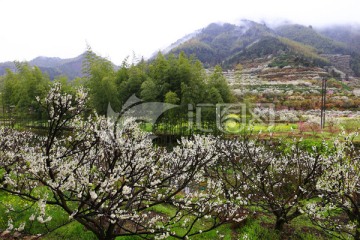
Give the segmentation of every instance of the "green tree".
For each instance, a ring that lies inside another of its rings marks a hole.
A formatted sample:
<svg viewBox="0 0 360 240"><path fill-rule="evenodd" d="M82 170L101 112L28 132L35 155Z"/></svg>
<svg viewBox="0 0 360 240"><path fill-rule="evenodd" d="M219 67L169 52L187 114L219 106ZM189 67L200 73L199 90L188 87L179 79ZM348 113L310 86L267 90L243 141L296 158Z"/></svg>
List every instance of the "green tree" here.
<svg viewBox="0 0 360 240"><path fill-rule="evenodd" d="M0 76L0 107L1 105L0 113L1 113L0 115L3 115L4 113L5 105L4 107L3 99L3 95L2 97L4 86L4 78Z"/></svg>
<svg viewBox="0 0 360 240"><path fill-rule="evenodd" d="M86 78L85 83L89 90L90 98L90 103L95 109L98 113L102 115L106 114L109 103L113 109L119 110L120 106L120 101L117 93L116 76L114 68L112 63L108 60L98 56L90 50L88 50L84 69Z"/></svg>
<svg viewBox="0 0 360 240"><path fill-rule="evenodd" d="M174 92L170 91L166 93L165 98L165 103L176 104L181 100L179 99L177 94Z"/></svg>
<svg viewBox="0 0 360 240"><path fill-rule="evenodd" d="M161 101L165 100L163 98L166 93L171 89L170 78L170 71L169 60L166 59L163 54L159 52L157 56L153 62L149 65L149 73L150 77L159 88L159 96L163 97L162 98Z"/></svg>
<svg viewBox="0 0 360 240"><path fill-rule="evenodd" d="M141 91L142 91L141 87L143 83L144 82L149 79L147 74L143 66L137 65L133 65L129 67L127 67L123 66L121 70L117 70L121 72L117 74L117 77L121 77L121 79L116 80L118 92L118 96L121 104L123 104L134 94L137 96L141 96Z"/></svg>
<svg viewBox="0 0 360 240"><path fill-rule="evenodd" d="M210 89L214 87L215 88L218 90L224 102L232 102L233 100L233 96L229 87L227 83L227 81L222 72L222 68L218 65L216 66L215 67L213 73L210 75L208 83Z"/></svg>
<svg viewBox="0 0 360 240"><path fill-rule="evenodd" d="M141 86L141 94L140 94L142 99L146 101L155 101L157 98L159 94L158 90L158 86L155 84L153 80L149 79L145 81L144 81Z"/></svg>
<svg viewBox="0 0 360 240"><path fill-rule="evenodd" d="M4 107L7 112L10 112L10 109L11 107L16 105L16 88L19 84L19 79L17 75L8 69L6 70L6 74L3 80L2 97L2 102Z"/></svg>
<svg viewBox="0 0 360 240"><path fill-rule="evenodd" d="M219 90L214 87L211 87L209 91L209 102L215 104L219 103L223 103L224 102L220 93Z"/></svg>
<svg viewBox="0 0 360 240"><path fill-rule="evenodd" d="M181 82L181 104L185 106L188 104L195 104L207 101L206 100L206 73L201 62L192 57L187 60L187 65L186 63L187 68L184 67L185 64L182 64L182 70L187 71L185 80ZM181 56L178 58L181 59Z"/></svg>
<svg viewBox="0 0 360 240"><path fill-rule="evenodd" d="M42 115L41 111L37 102L36 97L44 97L50 87L51 82L48 75L42 73L38 67L31 67L26 63L16 62L17 71L18 72L14 73L9 70L7 70L4 80L2 91L2 96L4 107L7 112L14 111L19 116L30 118L34 118L40 119Z"/></svg>

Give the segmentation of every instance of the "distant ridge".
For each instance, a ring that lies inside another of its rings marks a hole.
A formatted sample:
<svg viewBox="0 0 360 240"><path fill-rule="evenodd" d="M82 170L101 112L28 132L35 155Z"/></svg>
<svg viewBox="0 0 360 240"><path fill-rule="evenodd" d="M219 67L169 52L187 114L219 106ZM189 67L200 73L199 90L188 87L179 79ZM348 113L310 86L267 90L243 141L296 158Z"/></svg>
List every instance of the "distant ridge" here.
<svg viewBox="0 0 360 240"><path fill-rule="evenodd" d="M61 75L67 76L70 81L78 77L82 77L82 69L83 63L85 59L86 53L84 53L74 58L63 59L56 57L48 57L40 56L28 62L30 66L35 66L39 67L41 71L49 75L50 79L52 80ZM13 71L16 71L15 63L11 62L6 62L4 63L0 63L0 75L4 75L7 68Z"/></svg>

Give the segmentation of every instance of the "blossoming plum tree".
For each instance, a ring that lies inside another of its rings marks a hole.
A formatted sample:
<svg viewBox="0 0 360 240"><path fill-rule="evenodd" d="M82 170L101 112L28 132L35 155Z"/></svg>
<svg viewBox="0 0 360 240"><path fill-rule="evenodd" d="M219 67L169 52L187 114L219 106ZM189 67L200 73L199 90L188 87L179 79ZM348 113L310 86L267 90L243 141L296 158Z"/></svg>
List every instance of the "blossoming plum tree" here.
<svg viewBox="0 0 360 240"><path fill-rule="evenodd" d="M282 231L284 224L301 215L300 208L304 200L308 200L316 196L316 181L321 175L324 158L319 149L314 148L312 152L302 150L298 141L287 144L284 149L274 144L265 145L260 143L258 139L245 137L238 141L228 141L223 144L219 155L219 159L212 173L213 178L218 178L222 183L225 195L227 199L240 207L246 205L253 206L257 206L273 214L276 218L275 229Z"/></svg>
<svg viewBox="0 0 360 240"><path fill-rule="evenodd" d="M0 131L0 153L0 167L6 170L0 172L1 186L0 190L13 194L32 202L37 202L40 210L31 218L43 223L51 221L51 213L45 210L47 205L56 205L65 211L71 219L75 220L91 231L100 239L114 239L118 236L126 236L139 235L144 238L164 238L170 236L182 239L192 235L211 230L231 219L238 218L235 206L222 200L222 187L216 182L206 179L205 170L216 162L218 158L217 150L221 142L218 138L196 136L191 139L182 139L172 152L159 147L154 147L147 133L142 132L136 124L126 120L121 129L114 129L117 125L99 116L89 116L83 121L87 95L81 88L76 94L76 98L62 92L61 85L55 84L42 104L49 116L49 127L46 136L36 136L30 133L20 133L4 129ZM168 213L161 213L160 207L168 208ZM206 183L206 190L201 190L198 185ZM184 230L175 231L180 228Z"/></svg>
<svg viewBox="0 0 360 240"><path fill-rule="evenodd" d="M333 154L328 157L327 168L317 182L316 187L319 192L319 196L321 200L309 203L306 207L306 211L314 223L329 233L334 234L339 238L346 239L350 236L356 239L360 239L360 163L359 152L354 146L352 142L353 135L348 135L341 141L337 140L333 142L335 150Z"/></svg>

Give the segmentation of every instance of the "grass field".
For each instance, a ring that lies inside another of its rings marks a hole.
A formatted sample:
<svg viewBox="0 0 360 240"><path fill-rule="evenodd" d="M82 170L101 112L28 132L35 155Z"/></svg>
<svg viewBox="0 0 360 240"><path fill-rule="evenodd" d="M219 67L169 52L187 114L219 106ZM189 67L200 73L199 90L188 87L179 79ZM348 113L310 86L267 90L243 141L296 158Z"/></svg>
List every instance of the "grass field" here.
<svg viewBox="0 0 360 240"><path fill-rule="evenodd" d="M216 229L202 234L192 236L190 239L198 240L217 239L231 240L234 239L261 239L265 240L280 239L304 239L308 240L337 239L326 234L312 224L310 220L304 215L294 219L290 224L286 224L283 232L279 233L273 229L275 220L272 215L257 208L249 208L250 214L243 222L237 223L235 222L223 225ZM41 234L40 239L45 240L94 240L98 238L91 232L86 230L83 226L75 221L70 221L65 213L57 207L47 207L47 211L52 213L53 218L48 224L39 224L36 220L25 226L25 232L21 237L30 236L34 236ZM15 196L2 193L0 195L0 230L6 229L8 224L8 219L4 218L7 204L12 204L14 213L12 220L13 225L17 226L21 223L28 220L32 213L36 212L36 204L32 206L27 202ZM157 212L171 216L174 210L166 206L158 206L151 209ZM143 239L139 237L118 237L117 240ZM24 207L28 207L27 211L17 212ZM183 232L180 226L176 231L179 233ZM195 224L193 232L198 232L197 227ZM198 225L205 224L200 222ZM176 239L171 237L167 239Z"/></svg>

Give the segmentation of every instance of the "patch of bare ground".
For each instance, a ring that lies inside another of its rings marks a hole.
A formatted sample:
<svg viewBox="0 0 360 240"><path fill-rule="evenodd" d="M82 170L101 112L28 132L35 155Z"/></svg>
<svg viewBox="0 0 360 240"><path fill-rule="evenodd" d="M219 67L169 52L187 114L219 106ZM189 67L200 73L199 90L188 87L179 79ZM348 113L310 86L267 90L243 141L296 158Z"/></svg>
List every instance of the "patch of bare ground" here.
<svg viewBox="0 0 360 240"><path fill-rule="evenodd" d="M5 231L1 232L0 230L0 239L3 240L35 240L40 239L41 236L39 235L29 235L18 232L13 232Z"/></svg>

